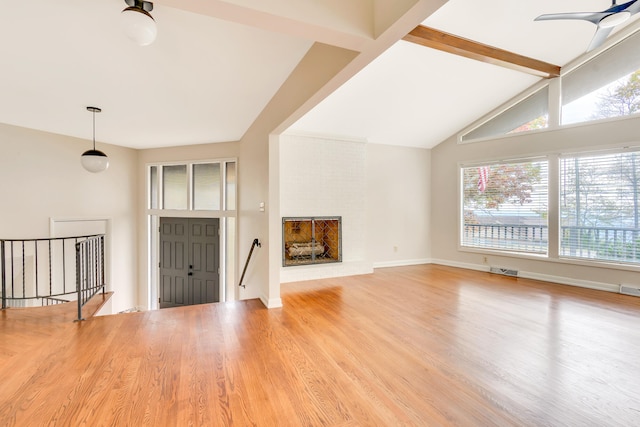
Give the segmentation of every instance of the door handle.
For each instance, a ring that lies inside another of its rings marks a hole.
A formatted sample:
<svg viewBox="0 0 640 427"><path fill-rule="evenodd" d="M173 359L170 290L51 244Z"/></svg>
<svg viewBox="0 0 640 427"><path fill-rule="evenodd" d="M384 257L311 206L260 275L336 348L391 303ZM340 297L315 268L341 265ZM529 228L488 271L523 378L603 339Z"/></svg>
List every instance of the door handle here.
<svg viewBox="0 0 640 427"><path fill-rule="evenodd" d="M188 275L189 276L193 276L193 272L189 272Z"/></svg>

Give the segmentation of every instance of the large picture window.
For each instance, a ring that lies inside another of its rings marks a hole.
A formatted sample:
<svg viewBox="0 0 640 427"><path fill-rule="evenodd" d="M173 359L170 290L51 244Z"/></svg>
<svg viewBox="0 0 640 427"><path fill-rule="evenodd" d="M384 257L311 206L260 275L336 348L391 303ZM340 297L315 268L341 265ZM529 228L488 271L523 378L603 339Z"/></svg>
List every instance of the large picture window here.
<svg viewBox="0 0 640 427"><path fill-rule="evenodd" d="M640 152L625 152L604 155L567 157L562 158L560 166L561 194L560 212L561 220L560 257L640 263Z"/></svg>
<svg viewBox="0 0 640 427"><path fill-rule="evenodd" d="M547 226L548 190L547 178L548 172L548 163L545 159L519 162L475 165L461 168L462 196L462 219L461 242L462 247L480 248L537 254L546 254L548 250L548 230Z"/></svg>

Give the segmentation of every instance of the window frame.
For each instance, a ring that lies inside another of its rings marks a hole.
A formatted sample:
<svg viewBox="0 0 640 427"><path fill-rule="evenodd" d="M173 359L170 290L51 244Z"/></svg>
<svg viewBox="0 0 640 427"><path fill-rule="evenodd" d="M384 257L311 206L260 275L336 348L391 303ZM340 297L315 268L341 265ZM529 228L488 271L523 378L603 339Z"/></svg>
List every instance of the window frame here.
<svg viewBox="0 0 640 427"><path fill-rule="evenodd" d="M145 204L146 224L146 242L148 262L147 267L147 285L148 295L147 305L152 309L157 309L159 270L158 265L160 253L158 243L159 218L164 217L203 218L220 218L220 235L221 297L226 301L238 300L239 296L235 282L238 275L238 197L240 165L237 157L182 161L156 162L150 162L145 165L145 189L146 199ZM221 210L193 210L193 178L192 173L194 164L202 163L221 163ZM188 209L163 209L162 190L162 166L187 165L187 173ZM233 209L227 209L227 166L230 162L235 164L235 181L233 187L235 205ZM157 167L156 190L157 209L151 206L151 171L153 167Z"/></svg>
<svg viewBox="0 0 640 427"><path fill-rule="evenodd" d="M562 161L567 159L604 157L622 154L636 153L640 162L640 147L636 146L627 146L623 147L617 147L605 150L593 151L581 151L564 153L558 157L558 194L560 199L558 209L558 259L564 262L592 265L605 264L609 266L613 265L625 269L640 269L640 255L637 261L627 261L622 259L614 258L596 257L572 256L564 254L563 250L571 250L570 247L564 247L562 240L565 227L581 227L579 226L567 226L562 223L562 209L560 206L562 202L562 165ZM599 226L595 227L582 227L596 231L604 228L616 231L625 229L630 227L608 227Z"/></svg>
<svg viewBox="0 0 640 427"><path fill-rule="evenodd" d="M512 137L516 135L529 134L536 132L541 132L556 128L559 122L556 118L555 110L552 109L553 99L556 97L554 85L558 78L555 79L541 80L520 93L463 129L457 134L456 138L458 144L467 144ZM512 133L507 133L483 137L466 139L465 137L479 128L515 107L546 88L548 88L548 97L549 101L548 114L548 125L546 128L534 129L527 131Z"/></svg>
<svg viewBox="0 0 640 427"><path fill-rule="evenodd" d="M160 215L165 216L169 213L177 215L181 215L187 212L192 213L201 214L207 217L216 217L235 216L237 208L237 195L238 169L238 158L220 158L214 159L185 161L159 162L147 163L145 169L146 173L145 188L146 196L145 209L149 215ZM194 165L201 164L213 164L216 163L220 164L220 209L195 209L194 204L194 194L195 188L194 181ZM163 197L163 168L166 166L184 166L187 168L187 204L187 209L165 209ZM236 206L232 209L227 208L228 199L227 166L230 162L235 164L235 181L233 189ZM157 207L152 207L152 190L151 171L153 167L156 167L156 187L157 192L155 196Z"/></svg>
<svg viewBox="0 0 640 427"><path fill-rule="evenodd" d="M556 126L557 124L552 111L551 106L554 95L552 80L543 80L531 86L527 89L500 106L462 130L457 135L457 142L460 144L465 144L508 137L525 133L529 134L533 132L545 131ZM467 136L508 112L535 96L546 89L549 106L547 106L548 122L548 127L512 133L507 133L471 138L467 138Z"/></svg>
<svg viewBox="0 0 640 427"><path fill-rule="evenodd" d="M458 206L457 210L458 220L457 247L459 251L466 252L474 252L523 257L544 258L548 258L552 250L551 238L552 234L552 228L550 223L551 195L550 187L551 159L547 156L529 156L515 159L511 158L490 161L470 162L465 162L459 163L457 168L458 176L457 188L458 190ZM547 237L546 247L544 252L530 252L522 250L504 249L497 247L475 246L464 244L465 223L464 186L464 169L477 168L488 166L508 165L522 163L534 163L537 162L545 162L546 164L546 215L547 218L546 223Z"/></svg>
<svg viewBox="0 0 640 427"><path fill-rule="evenodd" d="M475 167L485 164L495 164L519 159L504 159L498 158L475 161L462 161L457 163L457 210L456 227L457 251L464 253L482 255L484 264L489 265L487 256L491 256L529 260L543 260L550 263L590 267L607 268L613 270L640 272L640 264L607 260L560 257L561 226L560 209L560 163L562 158L574 156L586 156L602 154L610 154L627 151L640 151L640 140L632 143L627 142L562 152L540 152L530 156L524 156L520 159L548 158L548 227L549 233L547 255L471 247L461 245L461 235L463 220L462 167ZM494 265L495 260L489 264Z"/></svg>
<svg viewBox="0 0 640 427"><path fill-rule="evenodd" d="M633 44L640 40L640 32L625 28L611 36L601 48L588 52L579 57L562 67L560 76L550 79L543 79L518 94L509 100L463 129L456 136L457 144L466 144L497 140L535 133L552 131L558 129L569 129L575 127L588 126L597 123L615 122L622 120L631 120L638 117L639 113L628 115L594 119L584 121L562 124L562 110L563 106L562 91L562 81L585 66L589 66L589 63L597 63L600 56L605 57L615 55L616 47L621 46L620 55L624 57L625 44ZM513 133L508 133L492 136L465 139L466 135L506 112L545 86L549 85L548 127Z"/></svg>
<svg viewBox="0 0 640 427"><path fill-rule="evenodd" d="M225 201L225 188L227 184L226 181L226 173L223 178L223 173L225 173L227 168L227 162L197 162L189 164L189 167L191 171L190 192L191 202L191 210L198 211L196 210L212 211L226 210ZM196 180L196 168L200 165L218 165L218 169L217 171L219 187L218 202L219 209L209 209L196 207L198 200L198 196L200 196L197 191L199 186Z"/></svg>

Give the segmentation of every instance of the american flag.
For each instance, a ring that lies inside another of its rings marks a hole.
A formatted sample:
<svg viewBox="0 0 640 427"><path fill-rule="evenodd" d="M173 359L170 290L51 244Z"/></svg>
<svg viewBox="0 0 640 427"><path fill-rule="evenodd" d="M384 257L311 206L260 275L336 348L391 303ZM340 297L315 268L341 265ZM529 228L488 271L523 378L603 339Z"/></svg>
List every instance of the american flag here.
<svg viewBox="0 0 640 427"><path fill-rule="evenodd" d="M487 166L483 166L478 168L479 179L478 182L478 191L481 193L485 191L487 187L489 171L489 167Z"/></svg>

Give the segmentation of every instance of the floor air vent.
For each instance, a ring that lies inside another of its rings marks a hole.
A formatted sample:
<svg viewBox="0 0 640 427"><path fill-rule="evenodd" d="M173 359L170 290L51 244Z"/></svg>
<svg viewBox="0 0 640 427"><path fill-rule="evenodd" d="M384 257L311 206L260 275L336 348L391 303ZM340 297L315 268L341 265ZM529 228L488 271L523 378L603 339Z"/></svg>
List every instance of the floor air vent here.
<svg viewBox="0 0 640 427"><path fill-rule="evenodd" d="M640 297L640 287L639 287L635 285L621 285L620 288L619 292L622 294Z"/></svg>
<svg viewBox="0 0 640 427"><path fill-rule="evenodd" d="M496 274L500 274L508 276L517 277L518 275L518 271L513 269L502 268L498 267L491 267L489 272Z"/></svg>

